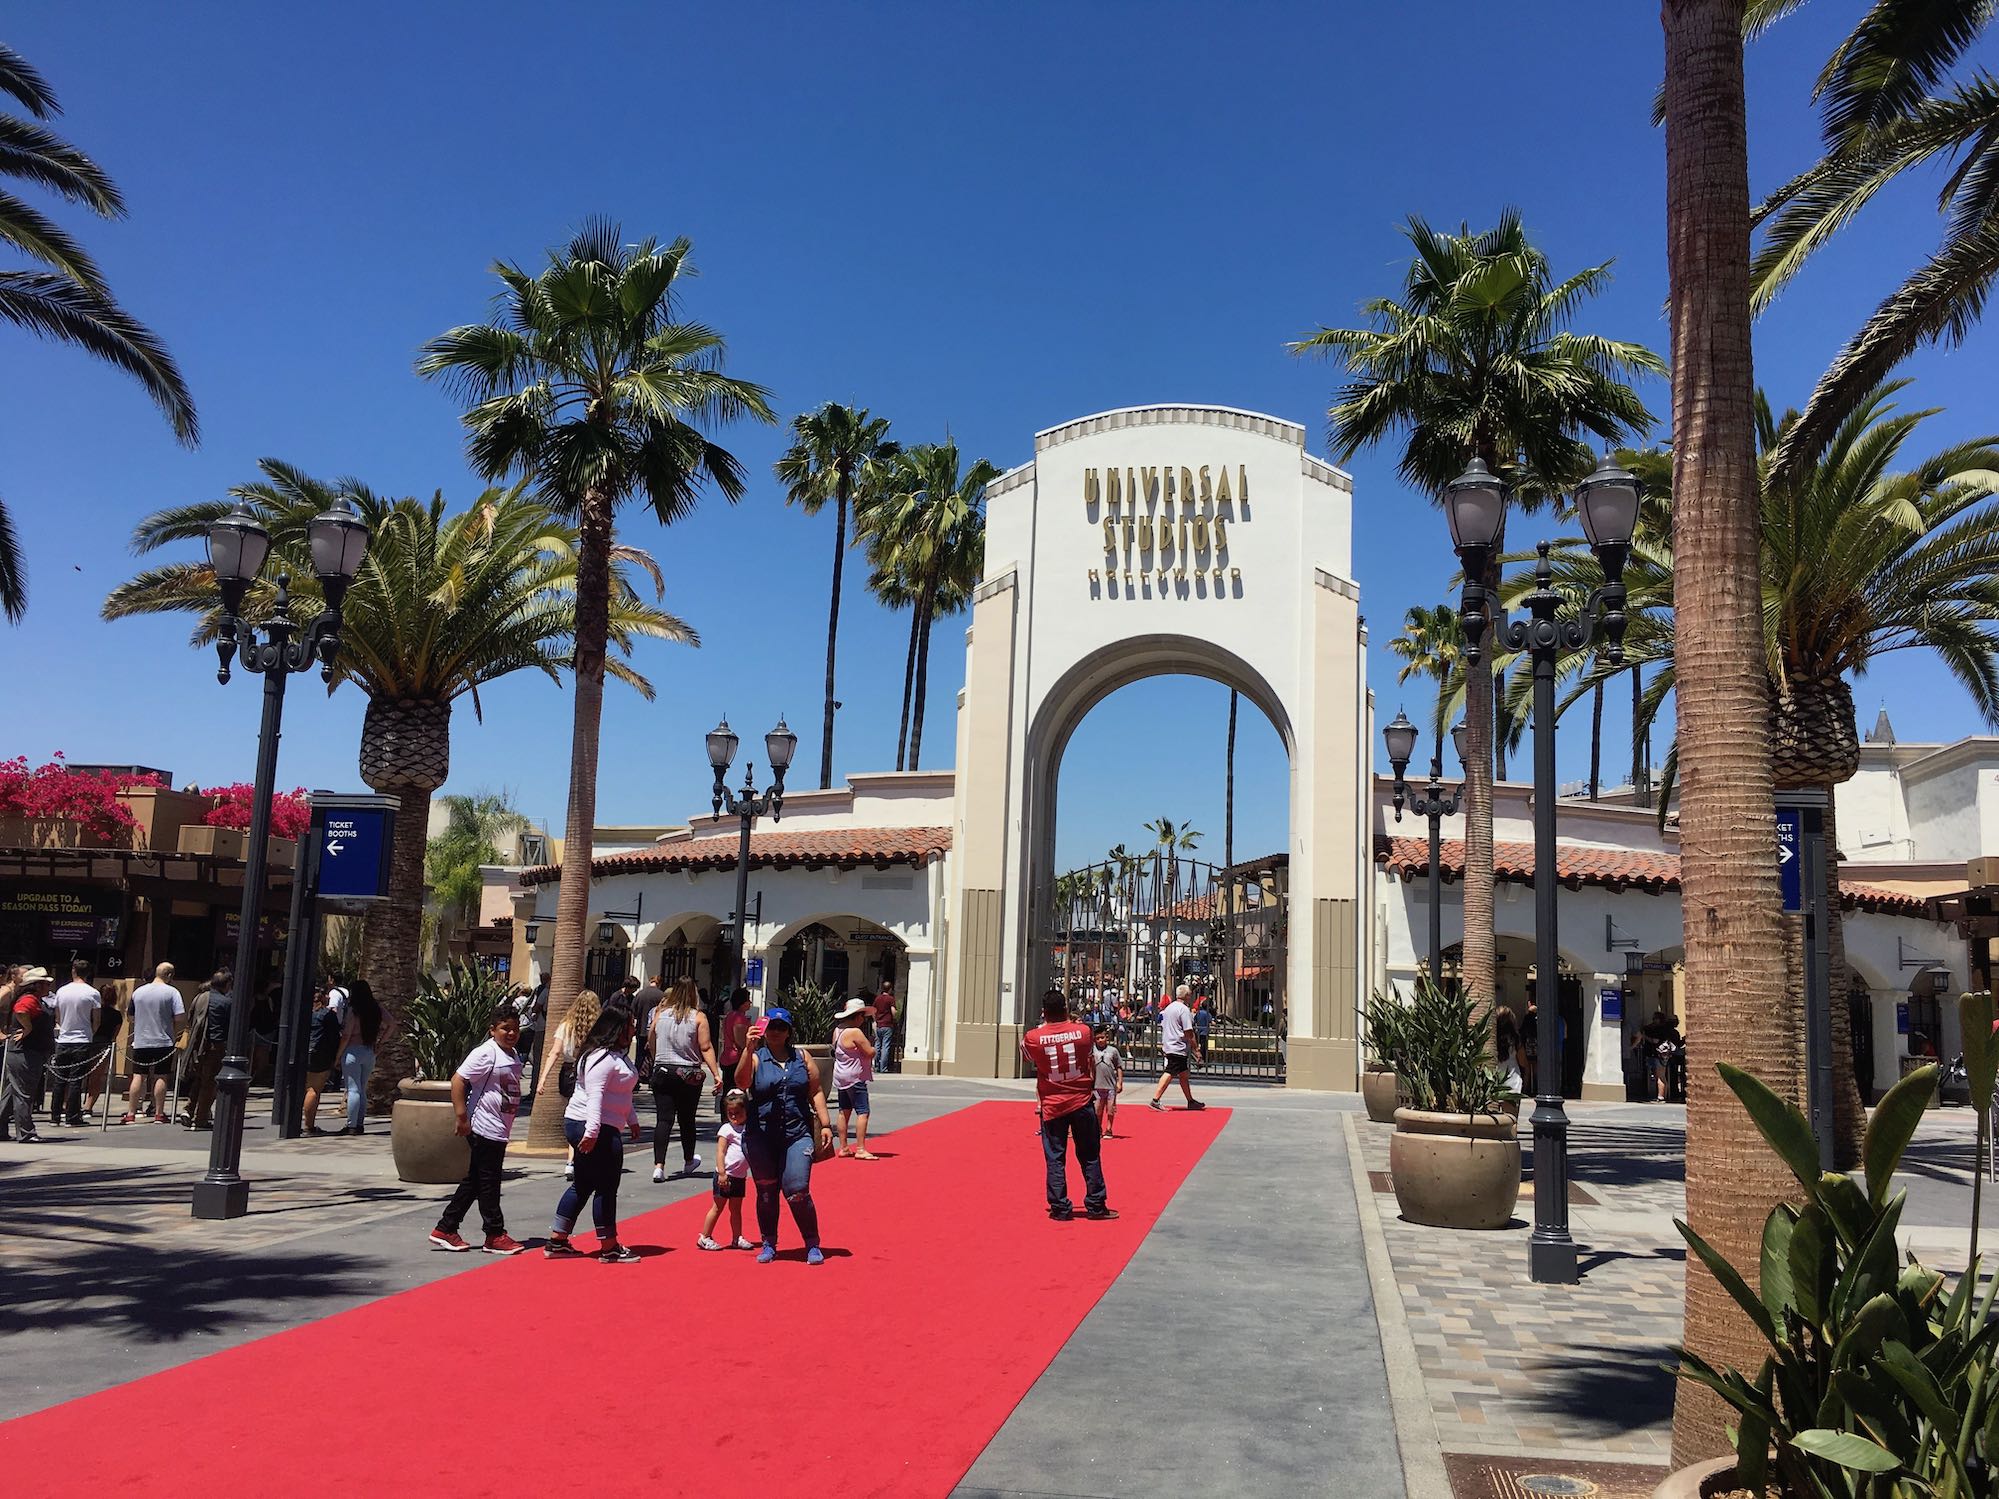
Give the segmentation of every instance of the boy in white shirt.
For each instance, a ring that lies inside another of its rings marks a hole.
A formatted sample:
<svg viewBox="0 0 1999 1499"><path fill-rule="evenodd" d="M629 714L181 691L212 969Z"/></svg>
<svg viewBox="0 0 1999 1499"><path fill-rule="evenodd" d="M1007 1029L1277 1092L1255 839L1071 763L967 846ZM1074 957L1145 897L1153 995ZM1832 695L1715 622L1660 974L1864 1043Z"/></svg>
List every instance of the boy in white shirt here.
<svg viewBox="0 0 1999 1499"><path fill-rule="evenodd" d="M719 1251L729 1247L715 1241L711 1236L726 1203L730 1215L733 1247L742 1251L756 1247L742 1234L742 1218L748 1170L743 1141L747 1117L747 1094L741 1088L729 1090L724 1101L725 1121L718 1129L719 1162L713 1189L713 1198L696 1244L700 1250Z"/></svg>
<svg viewBox="0 0 1999 1499"><path fill-rule="evenodd" d="M504 1158L519 1103L522 1065L518 1052L519 1017L511 1005L502 1004L489 1014L489 1039L470 1052L452 1076L452 1092L458 1134L468 1137L471 1155L467 1171L428 1238L433 1248L449 1252L467 1252L472 1246L456 1232L476 1197L480 1207L485 1252L510 1257L526 1247L506 1234L500 1199Z"/></svg>

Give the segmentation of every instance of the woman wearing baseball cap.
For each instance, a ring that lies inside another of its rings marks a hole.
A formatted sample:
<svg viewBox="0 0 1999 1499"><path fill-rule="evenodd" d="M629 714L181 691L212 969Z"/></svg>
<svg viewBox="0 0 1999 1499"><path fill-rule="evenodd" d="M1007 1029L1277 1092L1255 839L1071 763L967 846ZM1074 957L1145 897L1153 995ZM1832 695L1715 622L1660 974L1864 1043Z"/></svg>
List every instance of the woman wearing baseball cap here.
<svg viewBox="0 0 1999 1499"><path fill-rule="evenodd" d="M812 1160L832 1151L832 1131L816 1060L794 1047L792 1018L788 1010L775 1006L750 1027L747 1047L737 1065L735 1083L750 1094L750 1112L743 1146L756 1187L756 1209L761 1241L757 1262L768 1264L776 1258L779 1221L778 1197L781 1191L807 1248L806 1263L823 1264L817 1211L809 1190Z"/></svg>

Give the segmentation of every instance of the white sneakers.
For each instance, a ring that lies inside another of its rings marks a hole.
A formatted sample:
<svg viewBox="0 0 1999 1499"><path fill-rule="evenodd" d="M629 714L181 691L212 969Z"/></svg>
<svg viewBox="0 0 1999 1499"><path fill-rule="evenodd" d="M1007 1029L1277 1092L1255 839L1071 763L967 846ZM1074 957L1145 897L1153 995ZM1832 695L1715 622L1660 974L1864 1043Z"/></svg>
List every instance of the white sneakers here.
<svg viewBox="0 0 1999 1499"><path fill-rule="evenodd" d="M656 1184L663 1183L667 1180L664 1164L656 1164L652 1174L652 1181Z"/></svg>
<svg viewBox="0 0 1999 1499"><path fill-rule="evenodd" d="M705 1234L697 1237L697 1248L704 1251L712 1251L719 1252L726 1248Z"/></svg>

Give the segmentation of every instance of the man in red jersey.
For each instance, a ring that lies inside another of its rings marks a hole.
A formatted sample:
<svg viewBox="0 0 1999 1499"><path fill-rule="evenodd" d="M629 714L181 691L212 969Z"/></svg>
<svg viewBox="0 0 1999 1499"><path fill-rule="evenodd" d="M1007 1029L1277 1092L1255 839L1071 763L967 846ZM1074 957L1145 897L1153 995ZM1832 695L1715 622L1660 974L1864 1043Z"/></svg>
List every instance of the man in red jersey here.
<svg viewBox="0 0 1999 1499"><path fill-rule="evenodd" d="M1043 1023L1025 1034L1021 1049L1036 1076L1041 1118L1041 1134L1047 1171L1048 1214L1054 1221L1069 1221L1075 1216L1067 1185L1067 1147L1072 1138L1085 1185L1085 1217L1104 1221L1119 1216L1106 1205L1106 1187L1100 1161L1101 1129L1092 1106L1094 1073L1093 1036L1089 1025L1068 1018L1067 1002L1058 990L1049 989L1042 1002Z"/></svg>

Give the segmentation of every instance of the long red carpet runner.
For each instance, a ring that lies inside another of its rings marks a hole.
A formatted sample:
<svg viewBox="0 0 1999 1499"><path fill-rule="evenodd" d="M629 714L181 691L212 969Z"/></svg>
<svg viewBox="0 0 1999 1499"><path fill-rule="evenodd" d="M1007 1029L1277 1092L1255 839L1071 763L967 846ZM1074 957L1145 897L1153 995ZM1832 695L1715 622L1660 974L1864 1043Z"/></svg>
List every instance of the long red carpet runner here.
<svg viewBox="0 0 1999 1499"><path fill-rule="evenodd" d="M779 1264L758 1266L749 1252L701 1253L693 1247L707 1195L628 1218L622 1236L649 1257L632 1266L541 1259L538 1249L0 1425L0 1490L11 1496L129 1494L254 1499L336 1490L356 1497L445 1495L533 1499L568 1493L643 1492L680 1496L946 1496L1126 1264L1226 1120L1227 1110L1159 1115L1128 1105L1103 1156L1117 1222L1050 1222L1042 1200L1043 1166L1031 1103L987 1102L881 1137L882 1161L832 1160L813 1171L829 1263L808 1269L787 1213ZM506 1210L516 1235L541 1237L555 1195L544 1177L508 1184ZM636 1207L646 1194L641 1156L626 1179L625 1203ZM1071 1161L1071 1190L1081 1208L1081 1183Z"/></svg>

